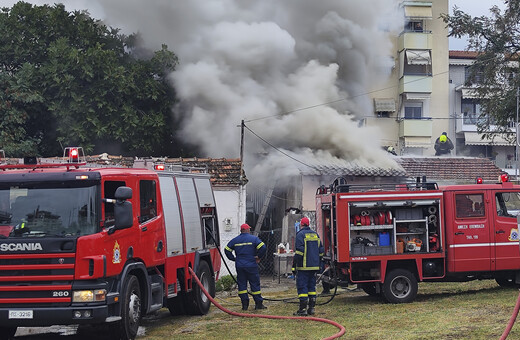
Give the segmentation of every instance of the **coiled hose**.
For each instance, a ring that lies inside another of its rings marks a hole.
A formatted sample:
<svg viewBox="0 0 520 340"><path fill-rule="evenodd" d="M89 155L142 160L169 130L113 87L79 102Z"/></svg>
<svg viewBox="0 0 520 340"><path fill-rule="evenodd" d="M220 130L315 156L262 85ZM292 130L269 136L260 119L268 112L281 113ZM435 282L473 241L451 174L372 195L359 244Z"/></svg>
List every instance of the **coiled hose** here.
<svg viewBox="0 0 520 340"><path fill-rule="evenodd" d="M322 340L336 339L344 335L346 331L344 326L334 321L322 318L305 316L307 317L291 316L268 315L256 314L242 313L234 312L222 306L209 294L200 281L196 275L192 268L188 268L193 278L210 301L218 308L224 312L234 316L254 318L279 319L289 319L304 320L320 322L326 323L334 326L338 328L339 332L329 337L323 338Z"/></svg>

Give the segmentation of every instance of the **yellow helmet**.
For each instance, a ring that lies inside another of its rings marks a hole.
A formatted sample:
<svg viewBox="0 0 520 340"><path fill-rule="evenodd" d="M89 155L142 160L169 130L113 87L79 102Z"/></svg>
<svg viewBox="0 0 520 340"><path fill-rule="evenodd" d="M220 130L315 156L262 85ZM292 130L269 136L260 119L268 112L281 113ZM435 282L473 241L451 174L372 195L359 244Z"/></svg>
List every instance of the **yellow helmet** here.
<svg viewBox="0 0 520 340"><path fill-rule="evenodd" d="M446 135L442 135L439 137L439 141L442 143L445 143L447 141L447 137Z"/></svg>

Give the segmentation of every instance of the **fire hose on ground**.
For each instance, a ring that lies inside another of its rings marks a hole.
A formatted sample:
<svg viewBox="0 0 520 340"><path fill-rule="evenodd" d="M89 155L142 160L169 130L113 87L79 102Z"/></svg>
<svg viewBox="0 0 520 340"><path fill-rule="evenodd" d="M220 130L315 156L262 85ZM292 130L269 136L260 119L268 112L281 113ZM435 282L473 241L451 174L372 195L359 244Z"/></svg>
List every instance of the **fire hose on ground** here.
<svg viewBox="0 0 520 340"><path fill-rule="evenodd" d="M200 281L193 270L190 267L189 270L193 278L210 301L218 308L224 312L234 316L253 318L280 319L285 319L304 320L320 322L326 323L334 326L338 328L339 332L329 337L322 339L323 340L335 339L345 334L345 327L338 323L334 321L322 318L305 316L307 317L291 316L269 315L258 314L240 313L232 311L226 308L221 305L209 294Z"/></svg>
<svg viewBox="0 0 520 340"><path fill-rule="evenodd" d="M502 335L500 338L500 340L505 340L509 334L514 324L519 312L520 308L520 292L513 312L513 313L507 325L507 326Z"/></svg>

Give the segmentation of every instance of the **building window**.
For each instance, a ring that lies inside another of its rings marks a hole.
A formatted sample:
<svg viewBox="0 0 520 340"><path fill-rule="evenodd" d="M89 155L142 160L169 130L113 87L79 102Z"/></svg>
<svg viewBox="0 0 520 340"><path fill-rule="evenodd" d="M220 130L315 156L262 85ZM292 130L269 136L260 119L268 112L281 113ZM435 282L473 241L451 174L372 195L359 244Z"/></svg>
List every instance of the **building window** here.
<svg viewBox="0 0 520 340"><path fill-rule="evenodd" d="M478 118L480 115L481 110L481 106L479 102L477 100L471 99L462 99L461 104L461 111L463 115L463 124L473 125L477 124Z"/></svg>
<svg viewBox="0 0 520 340"><path fill-rule="evenodd" d="M404 28L405 32L423 32L424 30L423 20L414 20L412 21L407 21Z"/></svg>
<svg viewBox="0 0 520 340"><path fill-rule="evenodd" d="M473 70L472 66L466 66L465 69L465 85L479 84L483 83L484 77L484 75L482 71L475 73L477 74L472 75Z"/></svg>
<svg viewBox="0 0 520 340"><path fill-rule="evenodd" d="M422 103L407 103L406 105L405 103L404 114L404 118L407 119L421 119L422 117Z"/></svg>

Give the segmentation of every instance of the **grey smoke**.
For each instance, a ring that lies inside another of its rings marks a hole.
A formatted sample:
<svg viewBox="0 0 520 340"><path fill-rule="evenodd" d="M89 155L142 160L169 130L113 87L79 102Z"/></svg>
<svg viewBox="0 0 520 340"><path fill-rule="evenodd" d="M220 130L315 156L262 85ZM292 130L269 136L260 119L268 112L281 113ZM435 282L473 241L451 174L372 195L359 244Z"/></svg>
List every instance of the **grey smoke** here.
<svg viewBox="0 0 520 340"><path fill-rule="evenodd" d="M368 166L392 167L396 164L381 150L380 133L376 128L359 127L360 117L373 115L373 104L367 94L375 89L382 88L393 63L389 57L394 53L390 37L403 26L397 11L397 0L333 0L325 1L303 0L272 0L252 1L230 0L199 0L183 1L161 0L148 1L136 0L98 0L94 1L66 1L67 6L80 6L85 3L108 24L130 32L140 32L147 47L158 49L163 42L180 57L180 65L170 78L188 112L181 112L185 119L181 135L186 141L200 146L204 156L236 158L239 154L240 131L238 126L243 119L249 128L281 150L289 150L302 157L301 161L313 157L324 161L342 159ZM292 161L251 134L246 132L245 160L249 173L273 173L258 164L283 167L284 158L289 165ZM263 155L260 163L258 154Z"/></svg>

